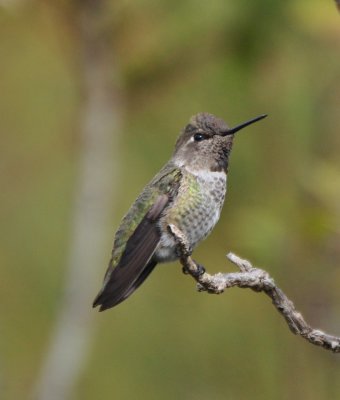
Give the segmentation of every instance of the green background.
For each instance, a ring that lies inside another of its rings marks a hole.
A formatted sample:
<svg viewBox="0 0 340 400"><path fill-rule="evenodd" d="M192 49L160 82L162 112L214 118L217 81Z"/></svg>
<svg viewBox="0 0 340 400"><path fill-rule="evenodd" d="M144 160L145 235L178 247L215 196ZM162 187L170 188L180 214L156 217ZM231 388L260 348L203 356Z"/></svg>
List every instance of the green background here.
<svg viewBox="0 0 340 400"><path fill-rule="evenodd" d="M192 115L201 111L211 112L223 118L232 126L259 114L268 113L270 117L237 135L231 159L228 195L220 221L211 235L195 252L195 257L211 272L234 270L224 257L230 250L268 271L313 326L340 335L340 113L340 17L333 2L321 0L269 1L224 1L117 0L108 3L104 23L115 56L119 79L123 126L112 154L119 154L119 184L114 189L115 200L107 240L105 260L109 258L112 237L121 217L144 185L170 157L178 133ZM4 2L0 2L0 81L1 183L0 300L0 397L7 400L28 398L33 391L44 361L63 294L79 170L77 166L82 151L79 130L83 97L79 61L79 45L72 20L79 2L53 1ZM90 313L93 332L72 399L254 399L287 399L332 400L340 398L340 357L313 346L292 334L266 297L248 290L233 289L218 297L197 292L193 280L183 275L178 263L158 268L139 291L116 309L100 314L92 310L91 303L105 270L104 265L92 265L98 272L91 295L83 306Z"/></svg>

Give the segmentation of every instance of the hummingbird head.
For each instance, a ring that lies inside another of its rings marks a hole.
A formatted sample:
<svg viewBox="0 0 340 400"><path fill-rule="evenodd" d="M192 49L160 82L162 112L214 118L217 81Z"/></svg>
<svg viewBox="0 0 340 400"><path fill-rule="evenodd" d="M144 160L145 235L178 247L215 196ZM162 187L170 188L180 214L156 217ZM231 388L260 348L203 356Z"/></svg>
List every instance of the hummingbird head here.
<svg viewBox="0 0 340 400"><path fill-rule="evenodd" d="M224 171L227 172L228 168L228 161L233 142L234 134L238 131L247 126L266 117L266 115L262 115L247 121L233 128L229 128L227 124L221 119L209 113L199 113L191 118L188 124L181 133L177 140L173 157L174 162L178 165L187 167L193 170Z"/></svg>

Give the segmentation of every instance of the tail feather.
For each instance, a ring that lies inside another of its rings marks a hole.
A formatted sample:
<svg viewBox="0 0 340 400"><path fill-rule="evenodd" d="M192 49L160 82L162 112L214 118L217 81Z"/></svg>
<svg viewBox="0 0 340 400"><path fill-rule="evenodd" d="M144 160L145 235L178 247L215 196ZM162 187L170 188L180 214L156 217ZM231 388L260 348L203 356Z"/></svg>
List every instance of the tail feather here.
<svg viewBox="0 0 340 400"><path fill-rule="evenodd" d="M115 284L113 287L109 284L104 286L100 293L98 294L93 303L93 307L100 305L99 311L103 311L107 309L111 308L119 304L128 298L145 280L150 274L153 270L157 264L157 262L151 260L145 267L137 278L127 284L117 287ZM114 277L115 270L113 270L110 279L110 283Z"/></svg>

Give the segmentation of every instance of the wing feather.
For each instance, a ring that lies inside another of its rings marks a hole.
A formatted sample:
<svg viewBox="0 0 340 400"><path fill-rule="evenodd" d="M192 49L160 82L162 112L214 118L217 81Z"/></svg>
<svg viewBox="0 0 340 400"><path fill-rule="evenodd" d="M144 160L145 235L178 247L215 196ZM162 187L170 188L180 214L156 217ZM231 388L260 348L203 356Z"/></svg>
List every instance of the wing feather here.
<svg viewBox="0 0 340 400"><path fill-rule="evenodd" d="M182 176L181 172L174 164L167 164L153 180L147 186L130 209L124 218L115 236L114 245L110 262L104 279L103 286L93 303L94 308L100 304L100 311L110 308L118 304L127 298L139 287L152 271L157 264L152 257L155 252L160 241L161 235L158 226L158 222L164 209L172 202L173 198L177 195Z"/></svg>
<svg viewBox="0 0 340 400"><path fill-rule="evenodd" d="M156 200L135 230L127 242L126 246L118 265L114 268L110 265L104 281L103 289L96 298L93 304L94 307L101 305L100 310L101 311L114 306L129 296L142 283L140 278L142 274L146 278L149 274L143 274L144 269L147 267L155 251L160 240L160 233L157 224L158 218L168 203L170 197L165 194L158 196ZM155 267L153 265L151 270Z"/></svg>

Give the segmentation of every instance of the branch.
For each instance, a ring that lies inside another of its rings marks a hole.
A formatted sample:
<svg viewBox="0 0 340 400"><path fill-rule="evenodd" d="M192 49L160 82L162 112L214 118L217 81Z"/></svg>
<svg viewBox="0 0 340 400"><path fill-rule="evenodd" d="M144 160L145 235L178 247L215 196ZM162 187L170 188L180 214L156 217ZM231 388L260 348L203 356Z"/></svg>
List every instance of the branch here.
<svg viewBox="0 0 340 400"><path fill-rule="evenodd" d="M249 261L240 258L231 252L226 257L239 268L240 272L230 273L219 273L212 275L205 272L204 268L195 262L191 257L190 247L184 234L175 226L171 224L167 227L177 243L181 262L184 272L192 276L198 283L197 287L199 291L206 291L213 294L219 294L232 287L249 288L257 292L263 292L272 299L273 304L279 312L285 319L291 331L295 334L301 336L309 342L315 345L320 346L335 353L340 353L340 338L313 328L306 322L301 313L296 310L292 301L285 295L281 289L277 287L274 281L267 272L261 269L253 267Z"/></svg>

